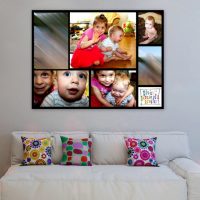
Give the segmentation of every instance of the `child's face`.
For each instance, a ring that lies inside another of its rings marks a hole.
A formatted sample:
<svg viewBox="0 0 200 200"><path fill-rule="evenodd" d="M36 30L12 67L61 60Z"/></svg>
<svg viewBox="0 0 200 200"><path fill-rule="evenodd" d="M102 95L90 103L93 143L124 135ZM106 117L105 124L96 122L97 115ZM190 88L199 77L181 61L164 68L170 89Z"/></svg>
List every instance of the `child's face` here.
<svg viewBox="0 0 200 200"><path fill-rule="evenodd" d="M87 72L85 71L79 71L67 70L63 70L61 71L57 71L57 81L58 91L60 96L67 101L75 101L81 99L84 92L86 88L87 76Z"/></svg>
<svg viewBox="0 0 200 200"><path fill-rule="evenodd" d="M114 82L115 74L115 72L110 70L100 70L97 74L98 81L103 85L108 87L109 86Z"/></svg>
<svg viewBox="0 0 200 200"><path fill-rule="evenodd" d="M119 82L114 84L113 84L111 92L112 96L116 99L121 98L126 94L128 87L126 85L125 86L123 82Z"/></svg>
<svg viewBox="0 0 200 200"><path fill-rule="evenodd" d="M101 34L105 33L106 29L105 23L101 22L99 22L94 25L93 26L94 32L100 34L98 35L103 35Z"/></svg>
<svg viewBox="0 0 200 200"><path fill-rule="evenodd" d="M41 95L45 94L46 90L47 92L48 90L53 84L53 72L49 70L34 70L34 93L37 95Z"/></svg>
<svg viewBox="0 0 200 200"><path fill-rule="evenodd" d="M122 40L123 36L123 32L119 30L115 31L114 33L112 33L111 37L112 41L115 41L113 42L118 43Z"/></svg>
<svg viewBox="0 0 200 200"><path fill-rule="evenodd" d="M150 29L154 27L154 24L152 20L150 20L146 19L145 22L145 28Z"/></svg>

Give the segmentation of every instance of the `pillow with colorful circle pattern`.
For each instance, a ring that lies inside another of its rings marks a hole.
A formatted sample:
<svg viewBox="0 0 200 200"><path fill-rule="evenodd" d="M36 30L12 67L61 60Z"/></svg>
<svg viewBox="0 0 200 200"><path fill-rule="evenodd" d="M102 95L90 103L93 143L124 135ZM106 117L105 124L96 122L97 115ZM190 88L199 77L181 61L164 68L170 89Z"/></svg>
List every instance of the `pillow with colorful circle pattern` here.
<svg viewBox="0 0 200 200"><path fill-rule="evenodd" d="M155 148L157 137L145 139L141 139L131 138L125 137L125 143L127 148L128 154L127 164L131 166L158 166L158 164L156 160L155 152Z"/></svg>
<svg viewBox="0 0 200 200"><path fill-rule="evenodd" d="M91 153L92 139L90 138L86 138L80 139L70 138L62 136L59 137L61 137L62 145L62 151L63 153L62 158L60 164L63 165L75 165L86 166L90 166L92 165L91 160Z"/></svg>
<svg viewBox="0 0 200 200"><path fill-rule="evenodd" d="M39 139L33 138L27 138L22 136L21 139L22 139L23 147L24 152L23 157L22 165L50 165L52 162L51 156L52 154L52 143L51 138L43 138Z"/></svg>

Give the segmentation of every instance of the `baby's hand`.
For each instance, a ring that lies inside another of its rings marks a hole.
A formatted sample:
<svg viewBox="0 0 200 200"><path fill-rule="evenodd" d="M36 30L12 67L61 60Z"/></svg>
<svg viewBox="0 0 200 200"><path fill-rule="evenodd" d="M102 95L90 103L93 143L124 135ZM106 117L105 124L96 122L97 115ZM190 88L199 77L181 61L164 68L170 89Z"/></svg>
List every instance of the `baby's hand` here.
<svg viewBox="0 0 200 200"><path fill-rule="evenodd" d="M106 50L107 52L112 51L112 47L107 47Z"/></svg>
<svg viewBox="0 0 200 200"><path fill-rule="evenodd" d="M93 36L92 41L93 39L93 43L95 43L99 42L100 38L98 37L101 36L97 33L94 33Z"/></svg>
<svg viewBox="0 0 200 200"><path fill-rule="evenodd" d="M129 53L126 51L122 51L124 52L122 53L127 55Z"/></svg>
<svg viewBox="0 0 200 200"><path fill-rule="evenodd" d="M120 106L123 100L124 99L117 99L116 101L116 105L119 106Z"/></svg>
<svg viewBox="0 0 200 200"><path fill-rule="evenodd" d="M146 35L144 35L143 38L144 39L148 38L148 36Z"/></svg>
<svg viewBox="0 0 200 200"><path fill-rule="evenodd" d="M101 51L106 52L107 50L107 48L103 46L101 46Z"/></svg>
<svg viewBox="0 0 200 200"><path fill-rule="evenodd" d="M104 99L106 97L105 93L101 91L101 94Z"/></svg>

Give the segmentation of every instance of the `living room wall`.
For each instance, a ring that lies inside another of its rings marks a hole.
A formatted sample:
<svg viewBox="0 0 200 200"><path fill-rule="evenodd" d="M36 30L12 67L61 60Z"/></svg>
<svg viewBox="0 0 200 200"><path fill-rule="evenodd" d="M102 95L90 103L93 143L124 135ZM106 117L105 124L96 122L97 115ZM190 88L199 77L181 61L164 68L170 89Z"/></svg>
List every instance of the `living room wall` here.
<svg viewBox="0 0 200 200"><path fill-rule="evenodd" d="M8 0L4 1L0 0L0 76L1 93L0 104L0 177L4 174L10 164L10 146L11 132L15 130L43 131L52 130L108 130L112 131L145 130L162 131L175 130L186 131L189 135L189 141L192 157L200 164L200 144L199 122L200 106L198 101L200 98L200 80L199 76L200 72L199 61L199 38L200 33L199 22L200 14L198 1L194 0L190 1L182 0L178 0L174 2L154 0L148 2L144 0L87 0L83 1L69 0L31 0L33 1L21 0L16 1ZM134 9L164 9L165 13L165 92L165 110L76 110L72 109L64 110L31 110L31 10L33 9Z"/></svg>

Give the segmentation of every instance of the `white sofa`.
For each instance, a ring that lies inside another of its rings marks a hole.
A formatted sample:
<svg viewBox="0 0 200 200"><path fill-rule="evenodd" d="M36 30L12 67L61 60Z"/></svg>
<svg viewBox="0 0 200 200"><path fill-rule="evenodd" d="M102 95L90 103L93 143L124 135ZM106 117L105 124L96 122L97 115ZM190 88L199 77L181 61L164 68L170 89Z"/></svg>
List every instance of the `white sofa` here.
<svg viewBox="0 0 200 200"><path fill-rule="evenodd" d="M48 133L14 132L12 135L11 166L7 172L0 180L0 200L34 200L38 199L45 200L148 200L200 200L200 166L190 159L187 134L180 132L87 132L58 132ZM58 165L62 155L60 135L64 135L70 137L82 138L90 136L93 140L92 153L92 158L93 166L64 166ZM127 159L127 153L124 141L124 136L133 136L137 138L145 138L157 136L156 155L159 167L134 167L126 165ZM53 164L49 166L20 166L22 159L23 152L21 138L22 135L28 137L32 136L38 138L50 136L53 137Z"/></svg>

